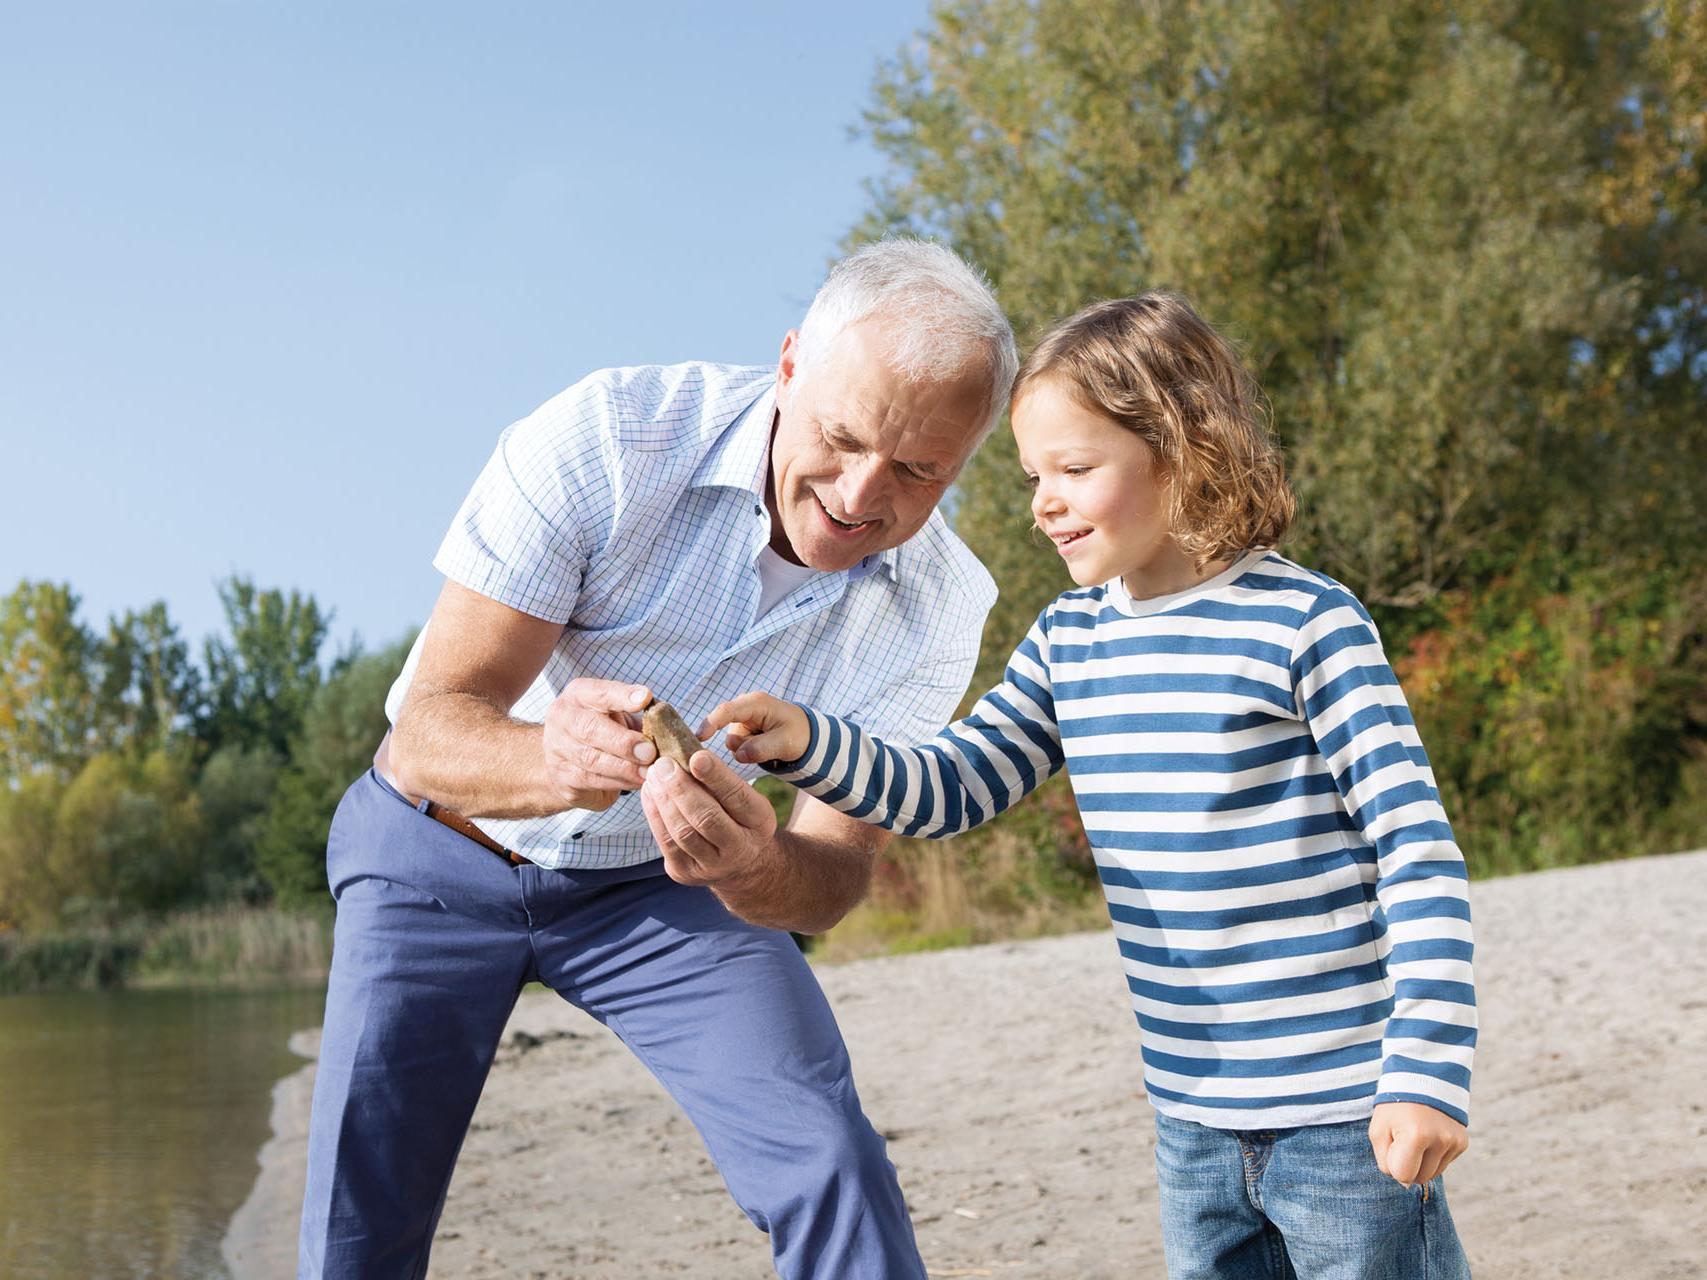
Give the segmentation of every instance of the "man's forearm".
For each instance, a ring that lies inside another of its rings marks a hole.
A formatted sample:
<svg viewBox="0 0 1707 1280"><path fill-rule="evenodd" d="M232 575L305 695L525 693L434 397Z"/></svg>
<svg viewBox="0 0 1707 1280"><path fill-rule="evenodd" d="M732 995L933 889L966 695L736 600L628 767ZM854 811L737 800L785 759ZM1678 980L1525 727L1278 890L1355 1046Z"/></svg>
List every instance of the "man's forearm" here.
<svg viewBox="0 0 1707 1280"><path fill-rule="evenodd" d="M451 691L425 693L407 702L390 739L389 757L394 780L409 795L429 798L469 817L520 818L554 814L567 807L564 797L548 782L545 767L542 725L514 719L477 696Z"/></svg>
<svg viewBox="0 0 1707 1280"><path fill-rule="evenodd" d="M778 829L769 856L749 870L712 885L714 893L735 914L754 924L803 933L822 933L841 920L868 892L877 841L852 845Z"/></svg>

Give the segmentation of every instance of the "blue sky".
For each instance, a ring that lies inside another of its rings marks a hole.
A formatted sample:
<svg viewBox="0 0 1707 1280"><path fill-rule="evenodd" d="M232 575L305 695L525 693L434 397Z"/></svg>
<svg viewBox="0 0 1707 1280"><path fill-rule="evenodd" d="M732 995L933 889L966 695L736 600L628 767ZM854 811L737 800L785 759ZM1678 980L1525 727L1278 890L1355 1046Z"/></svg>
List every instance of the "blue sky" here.
<svg viewBox="0 0 1707 1280"><path fill-rule="evenodd" d="M863 4L198 4L17 4L0 12L0 460L0 591L24 577L71 582L90 622L161 597L193 641L221 624L214 582L237 570L268 586L304 589L335 610L334 636L381 644L425 618L439 582L429 563L440 536L503 426L595 367L697 358L767 362L806 304L882 162L865 141L850 139L880 60L892 56L928 20L926 0L867 0Z"/></svg>

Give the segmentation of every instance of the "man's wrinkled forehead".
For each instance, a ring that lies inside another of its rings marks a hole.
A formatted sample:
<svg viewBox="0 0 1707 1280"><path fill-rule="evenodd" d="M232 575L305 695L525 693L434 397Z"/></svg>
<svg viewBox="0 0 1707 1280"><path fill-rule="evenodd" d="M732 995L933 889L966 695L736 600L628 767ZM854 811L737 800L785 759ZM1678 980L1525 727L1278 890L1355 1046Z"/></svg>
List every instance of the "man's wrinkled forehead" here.
<svg viewBox="0 0 1707 1280"><path fill-rule="evenodd" d="M834 422L849 430L878 429L902 419L933 432L958 436L981 428L992 399L988 363L975 354L945 374L897 367L892 343L877 321L864 321L845 330L798 375L820 423Z"/></svg>

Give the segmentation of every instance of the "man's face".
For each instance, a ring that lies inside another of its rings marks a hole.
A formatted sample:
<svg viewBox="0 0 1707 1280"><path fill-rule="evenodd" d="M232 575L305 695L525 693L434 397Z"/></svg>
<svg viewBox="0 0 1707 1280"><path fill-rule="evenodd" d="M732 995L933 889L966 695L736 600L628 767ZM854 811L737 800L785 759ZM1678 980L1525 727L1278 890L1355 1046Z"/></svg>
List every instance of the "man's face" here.
<svg viewBox="0 0 1707 1280"><path fill-rule="evenodd" d="M922 526L970 454L991 402L987 371L977 362L956 377L940 381L908 381L894 374L887 363L882 321L873 319L848 327L814 358L804 377L797 374L798 334L792 330L783 342L776 396L778 419L771 450L769 501L773 525L772 548L786 559L824 571L848 569L866 556L899 545Z"/></svg>

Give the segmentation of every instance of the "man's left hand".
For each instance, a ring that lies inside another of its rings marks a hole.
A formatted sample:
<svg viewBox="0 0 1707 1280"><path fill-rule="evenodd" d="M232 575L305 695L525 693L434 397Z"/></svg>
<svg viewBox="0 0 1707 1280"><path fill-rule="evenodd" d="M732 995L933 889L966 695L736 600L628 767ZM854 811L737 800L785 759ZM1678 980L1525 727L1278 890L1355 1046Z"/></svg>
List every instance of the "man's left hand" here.
<svg viewBox="0 0 1707 1280"><path fill-rule="evenodd" d="M640 793L648 824L663 856L667 874L679 883L714 887L760 869L774 849L777 826L771 803L707 750L694 753L687 771L665 757L650 767Z"/></svg>
<svg viewBox="0 0 1707 1280"><path fill-rule="evenodd" d="M1390 1102L1375 1106L1369 1134L1378 1169L1406 1187L1430 1180L1442 1172L1467 1149L1469 1139L1466 1127L1443 1112L1424 1104L1405 1102Z"/></svg>

